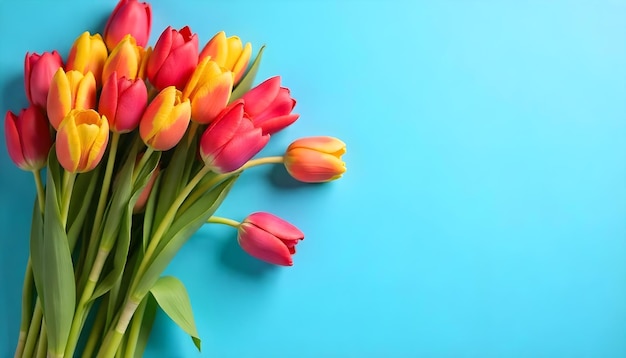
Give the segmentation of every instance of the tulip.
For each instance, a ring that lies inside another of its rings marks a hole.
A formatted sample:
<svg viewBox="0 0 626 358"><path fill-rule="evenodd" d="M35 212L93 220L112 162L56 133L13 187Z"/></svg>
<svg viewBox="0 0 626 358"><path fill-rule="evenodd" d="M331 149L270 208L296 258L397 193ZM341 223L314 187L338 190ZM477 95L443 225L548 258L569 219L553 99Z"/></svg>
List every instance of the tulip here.
<svg viewBox="0 0 626 358"><path fill-rule="evenodd" d="M147 89L144 81L140 79L131 80L124 77L118 78L117 73L115 71L105 83L102 89L98 108L99 112L107 118L109 122L110 130L117 133L126 133L135 129L138 125L147 104L148 96Z"/></svg>
<svg viewBox="0 0 626 358"><path fill-rule="evenodd" d="M290 95L289 89L284 87L280 87L280 76L275 76L265 81L256 87L247 92L242 98L245 104L245 111L250 117L256 125L262 128L264 133L273 134L281 130L290 125L299 118L299 114L291 114L296 102Z"/></svg>
<svg viewBox="0 0 626 358"><path fill-rule="evenodd" d="M200 62L193 73L183 92L183 98L189 98L191 102L191 118L196 122L202 124L207 124L214 120L221 111L227 106L233 87L233 77L232 72L226 71L218 66L216 62L207 57Z"/></svg>
<svg viewBox="0 0 626 358"><path fill-rule="evenodd" d="M113 72L117 72L118 78L125 77L131 80L141 77L141 71L142 61L145 55L145 50L141 47L137 45L135 39L129 35L126 35L117 45L106 60L102 73L102 78L103 82L109 78Z"/></svg>
<svg viewBox="0 0 626 358"><path fill-rule="evenodd" d="M345 163L341 160L341 156L346 152L346 144L337 138L322 136L317 137L309 137L299 139L290 144L286 151L284 158L284 163L287 170L292 177L302 182L315 183L328 182L340 178L346 170Z"/></svg>
<svg viewBox="0 0 626 358"><path fill-rule="evenodd" d="M66 73L61 67L55 74L51 83L47 101L47 110L48 118L53 127L57 130L64 117L73 109L91 109L95 108L96 100L96 82L93 75L90 71L85 75L78 71L69 71Z"/></svg>
<svg viewBox="0 0 626 358"><path fill-rule="evenodd" d="M57 70L63 67L63 63L61 57L57 51L50 52L45 52L41 55L34 53L33 54L27 53L25 57L25 88L28 99L30 103L44 109L46 109L48 93L52 79Z"/></svg>
<svg viewBox="0 0 626 358"><path fill-rule="evenodd" d="M48 121L43 113L36 107L32 105L25 109L22 109L18 116L9 111L6 113L5 122L5 129L6 143L10 157L19 168L29 171L38 170L45 166L49 150L52 145Z"/></svg>
<svg viewBox="0 0 626 358"><path fill-rule="evenodd" d="M293 265L292 255L296 252L295 247L298 242L304 239L304 234L296 227L286 221L271 214L263 212L259 212L249 215L238 228L238 242L242 249L252 256L267 262L278 265L289 266Z"/></svg>
<svg viewBox="0 0 626 358"><path fill-rule="evenodd" d="M219 66L231 71L234 75L234 84L237 84L241 79L247 68L251 56L252 48L250 42L243 46L241 39L235 35L227 38L225 32L221 31L216 34L205 46L201 52L199 58L201 60L210 56L212 60L217 62Z"/></svg>
<svg viewBox="0 0 626 358"><path fill-rule="evenodd" d="M173 148L182 138L189 124L191 113L191 109L189 100L182 100L182 94L175 87L171 86L162 90L152 101L146 109L140 121L139 129L141 138L148 146L154 150L164 151Z"/></svg>
<svg viewBox="0 0 626 358"><path fill-rule="evenodd" d="M99 34L91 35L89 32L85 32L76 39L70 51L66 66L66 71L75 70L85 74L89 72L92 72L97 82L101 83L102 72L104 64L107 58L108 54L106 46L102 38Z"/></svg>
<svg viewBox="0 0 626 358"><path fill-rule="evenodd" d="M182 90L198 63L198 38L196 34L192 34L189 27L187 26L178 31L168 27L160 36L148 60L146 70L146 74L153 86L160 90L169 86L174 86L179 89Z"/></svg>
<svg viewBox="0 0 626 358"><path fill-rule="evenodd" d="M225 109L218 117L205 131L201 137L200 142L200 154L206 165L216 172L221 173L231 172L238 169L255 155L266 145L269 140L269 135L263 134L261 128L257 128L250 119L244 112L244 102L240 100L235 102Z"/></svg>
<svg viewBox="0 0 626 358"><path fill-rule="evenodd" d="M102 116L93 109L72 109L63 120L59 126L56 138L56 152L59 162L66 171L73 173L80 173L92 170L98 165L101 160L107 146L109 133L109 127L106 117Z"/></svg>
<svg viewBox="0 0 626 358"><path fill-rule="evenodd" d="M146 46L148 42L151 28L151 9L150 5L144 2L140 3L136 0L120 0L107 21L104 32L104 39L108 48L113 49L125 36L129 34L136 39L138 45L142 47Z"/></svg>

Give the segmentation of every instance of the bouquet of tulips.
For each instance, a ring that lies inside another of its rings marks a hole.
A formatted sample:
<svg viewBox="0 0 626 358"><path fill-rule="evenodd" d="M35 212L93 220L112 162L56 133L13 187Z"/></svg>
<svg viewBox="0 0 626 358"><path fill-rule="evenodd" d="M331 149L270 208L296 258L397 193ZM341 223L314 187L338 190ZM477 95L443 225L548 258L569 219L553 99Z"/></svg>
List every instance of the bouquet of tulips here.
<svg viewBox="0 0 626 358"><path fill-rule="evenodd" d="M241 222L213 215L244 170L262 164L281 163L295 180L316 183L338 179L346 170L341 158L346 144L333 137L312 137L295 140L280 157L253 158L268 142L271 136L299 119L292 111L296 103L278 77L273 77L252 88L263 50L262 46L251 65L252 45L219 32L199 50L199 37L188 28L163 30L154 47L147 47L151 24L151 6L134 0L121 0L110 15L102 36L85 32L77 38L64 62L58 51L25 55L25 90L30 106L17 114L8 111L5 120L6 145L10 156L18 167L33 173L38 197L33 207L29 258L23 287L20 335L15 357L140 357L143 353L158 307L191 336L199 350L200 344L186 289L180 280L161 274L182 246L204 223L218 223L235 227L241 248L256 258L278 265L292 265L295 246L304 236L295 226L267 212L251 213Z"/></svg>

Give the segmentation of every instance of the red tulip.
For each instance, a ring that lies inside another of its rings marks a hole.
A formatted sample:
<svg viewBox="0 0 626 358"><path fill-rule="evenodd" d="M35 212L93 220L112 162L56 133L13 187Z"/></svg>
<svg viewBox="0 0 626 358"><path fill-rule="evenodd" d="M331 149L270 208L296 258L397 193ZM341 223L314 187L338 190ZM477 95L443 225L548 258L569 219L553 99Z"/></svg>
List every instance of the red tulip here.
<svg viewBox="0 0 626 358"><path fill-rule="evenodd" d="M225 109L218 117L206 130L203 134L200 140L200 154L205 164L217 172L224 173L234 171L238 169L255 155L266 145L269 140L269 135L263 134L261 128L256 127L252 121L244 112L244 102L240 100L235 102Z"/></svg>
<svg viewBox="0 0 626 358"><path fill-rule="evenodd" d="M25 57L25 90L30 103L44 109L46 109L48 93L53 76L59 68L63 67L63 63L61 57L57 51L50 52L45 52L41 55L34 53L33 54L27 53Z"/></svg>
<svg viewBox="0 0 626 358"><path fill-rule="evenodd" d="M247 92L242 98L244 101L246 114L250 116L255 125L262 128L264 133L271 134L275 133L290 125L299 118L299 114L291 114L296 102L290 95L289 89L280 86L280 77L276 76L269 79Z"/></svg>
<svg viewBox="0 0 626 358"><path fill-rule="evenodd" d="M8 110L5 119L5 133L7 146L9 155L16 165L22 169L30 171L40 169L45 166L49 150L52 144L48 121L44 114L37 107L31 106L26 109L22 109L18 116Z"/></svg>
<svg viewBox="0 0 626 358"><path fill-rule="evenodd" d="M140 3L136 0L120 0L107 21L104 32L104 40L110 51L123 39L125 35L129 34L136 39L137 45L144 47L147 45L151 28L151 9L150 5L144 2Z"/></svg>
<svg viewBox="0 0 626 358"><path fill-rule="evenodd" d="M126 133L135 129L138 125L147 104L148 96L146 86L143 80L139 79L131 80L124 77L118 78L117 73L115 71L104 84L100 97L98 111L108 119L111 132Z"/></svg>
<svg viewBox="0 0 626 358"><path fill-rule="evenodd" d="M252 256L267 262L278 265L289 266L293 265L292 255L296 252L295 247L298 242L304 239L304 234L296 227L284 220L271 214L263 212L257 212L248 216L239 227L238 232L238 241L243 250Z"/></svg>
<svg viewBox="0 0 626 358"><path fill-rule="evenodd" d="M196 34L192 34L190 27L186 26L178 31L168 27L160 36L147 62L146 74L153 86L160 90L169 86L174 86L181 91L184 88L187 81L190 77L198 63L198 38Z"/></svg>

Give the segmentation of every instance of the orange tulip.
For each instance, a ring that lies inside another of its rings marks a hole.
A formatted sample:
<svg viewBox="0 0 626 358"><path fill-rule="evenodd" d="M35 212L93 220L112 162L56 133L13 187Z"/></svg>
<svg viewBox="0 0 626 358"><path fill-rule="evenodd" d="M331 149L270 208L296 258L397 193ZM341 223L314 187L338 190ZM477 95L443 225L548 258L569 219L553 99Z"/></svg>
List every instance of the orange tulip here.
<svg viewBox="0 0 626 358"><path fill-rule="evenodd" d="M346 147L345 143L338 139L333 137L320 136L318 137L312 137L302 138L295 141L288 147L284 157L284 163L287 170L293 178L303 182L316 183L332 181L341 177L346 170L345 163L341 160L341 156L346 152Z"/></svg>
<svg viewBox="0 0 626 358"><path fill-rule="evenodd" d="M131 35L126 35L111 52L106 61L102 73L102 81L104 82L110 77L113 72L117 72L118 78L126 77L128 79L132 80L142 77L142 61L144 58L146 52L142 47L137 45L135 40Z"/></svg>
<svg viewBox="0 0 626 358"><path fill-rule="evenodd" d="M191 117L193 121L203 124L207 124L214 120L223 109L227 106L233 87L233 76L232 72L220 68L218 64L207 57L199 63L187 84L183 93L183 98L189 98L191 102Z"/></svg>
<svg viewBox="0 0 626 358"><path fill-rule="evenodd" d="M96 100L96 82L93 74L89 72L85 75L78 71L69 71L66 73L61 67L55 74L52 80L47 100L47 112L49 121L56 130L61 122L72 109L91 109L95 108Z"/></svg>
<svg viewBox="0 0 626 358"><path fill-rule="evenodd" d="M102 84L102 73L103 67L108 55L108 51L104 42L99 34L92 35L88 32L85 32L77 38L70 50L66 66L66 71L75 70L84 74L92 72L98 84Z"/></svg>
<svg viewBox="0 0 626 358"><path fill-rule="evenodd" d="M109 131L107 119L94 110L90 109L74 109L69 112L59 126L56 138L56 152L59 162L67 172L78 173L86 172L95 168L99 164L106 149L108 141Z"/></svg>
<svg viewBox="0 0 626 358"><path fill-rule="evenodd" d="M189 99L183 101L181 92L177 90L173 85L162 90L152 101L146 109L140 121L139 129L141 137L146 145L155 150L164 151L173 148L182 138L189 124L191 113L191 109Z"/></svg>
<svg viewBox="0 0 626 358"><path fill-rule="evenodd" d="M208 56L221 67L222 67L234 73L234 85L240 81L246 70L252 53L252 47L250 43L243 45L241 39L235 35L227 38L225 32L221 31L216 34L204 47L199 56L200 61Z"/></svg>

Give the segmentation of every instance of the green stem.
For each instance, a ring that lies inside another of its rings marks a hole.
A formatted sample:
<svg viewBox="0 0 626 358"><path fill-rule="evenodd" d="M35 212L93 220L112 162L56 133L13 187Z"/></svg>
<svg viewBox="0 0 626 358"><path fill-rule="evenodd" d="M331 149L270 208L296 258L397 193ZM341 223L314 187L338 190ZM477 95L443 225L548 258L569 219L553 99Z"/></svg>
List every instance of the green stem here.
<svg viewBox="0 0 626 358"><path fill-rule="evenodd" d="M267 164L279 164L284 162L284 157L282 156L271 156L269 157L268 157L253 159L249 161L241 167L238 171L242 171L256 166Z"/></svg>
<svg viewBox="0 0 626 358"><path fill-rule="evenodd" d="M134 183L135 182L137 177L142 169L144 167L148 160L154 152L154 151L149 145L141 158L134 171L133 174L132 182Z"/></svg>
<svg viewBox="0 0 626 358"><path fill-rule="evenodd" d="M238 228L241 224L240 222L227 218L216 216L211 216L207 221L207 223L211 223L224 224L230 226L234 228Z"/></svg>
<svg viewBox="0 0 626 358"><path fill-rule="evenodd" d="M61 200L61 220L65 229L67 225L68 216L71 198L74 184L76 177L76 173L66 172L63 179L63 192Z"/></svg>
<svg viewBox="0 0 626 358"><path fill-rule="evenodd" d="M93 324L87 341L83 350L82 357L85 358L89 358L93 357L93 353L98 343L104 328L106 322L107 306L107 298L101 301L95 320Z"/></svg>
<svg viewBox="0 0 626 358"><path fill-rule="evenodd" d="M129 300L128 300L123 308L115 326L107 333L97 357L98 358L113 358L117 351L130 321L139 303Z"/></svg>
<svg viewBox="0 0 626 358"><path fill-rule="evenodd" d="M43 320L41 326L41 328L39 338L36 355L37 358L45 358L48 344L47 343L47 330L45 322L45 320Z"/></svg>
<svg viewBox="0 0 626 358"><path fill-rule="evenodd" d="M34 282L32 267L32 262L30 256L29 256L26 269L22 292L22 299L21 320L18 344L14 356L16 358L22 357L30 322L32 317L32 306Z"/></svg>
<svg viewBox="0 0 626 358"><path fill-rule="evenodd" d="M104 265L108 256L110 251L100 248L98 251L97 255L91 270L90 271L88 280L84 289L83 290L73 318L64 355L67 357L73 357L76 346L78 342L86 313L88 312L87 305L92 296Z"/></svg>
<svg viewBox="0 0 626 358"><path fill-rule="evenodd" d="M199 125L197 122L193 121L192 122L190 126L187 138L187 147L189 147L195 136L199 127Z"/></svg>
<svg viewBox="0 0 626 358"><path fill-rule="evenodd" d="M32 318L30 323L28 332L23 352L21 358L32 358L39 335L42 322L43 314L41 303L37 298Z"/></svg>
<svg viewBox="0 0 626 358"><path fill-rule="evenodd" d="M132 319L132 322L130 330L127 336L124 358L134 358L137 343L141 329L143 318L145 311L147 303L147 299L145 297L141 302L134 315Z"/></svg>
<svg viewBox="0 0 626 358"><path fill-rule="evenodd" d="M42 214L44 213L45 205L45 192L41 177L41 168L40 170L36 170L32 172L34 177L35 182L37 191L37 196L40 210Z"/></svg>

